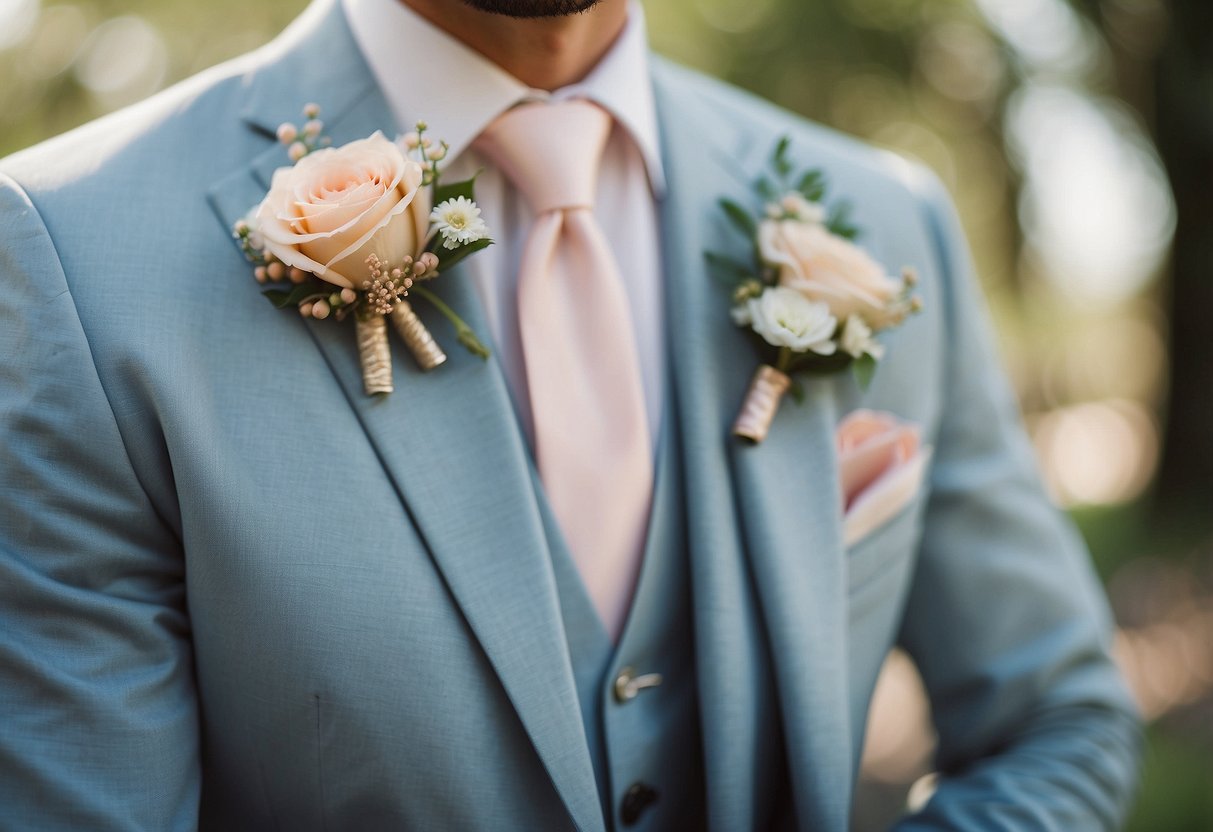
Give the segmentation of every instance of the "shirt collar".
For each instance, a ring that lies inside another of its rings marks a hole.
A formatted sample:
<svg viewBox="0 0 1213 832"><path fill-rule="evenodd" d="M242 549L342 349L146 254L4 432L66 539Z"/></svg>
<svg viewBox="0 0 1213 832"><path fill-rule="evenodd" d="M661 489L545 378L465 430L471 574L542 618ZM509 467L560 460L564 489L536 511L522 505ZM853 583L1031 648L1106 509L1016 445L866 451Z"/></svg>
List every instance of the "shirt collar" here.
<svg viewBox="0 0 1213 832"><path fill-rule="evenodd" d="M341 0L352 32L402 131L409 130L420 119L426 120L431 135L448 141L451 161L458 157L498 115L522 100L565 100L576 97L587 98L605 108L626 129L642 155L654 194L661 196L665 187L643 12L637 3L630 2L626 26L607 53L583 80L550 93L531 88L464 43L430 23L399 0Z"/></svg>

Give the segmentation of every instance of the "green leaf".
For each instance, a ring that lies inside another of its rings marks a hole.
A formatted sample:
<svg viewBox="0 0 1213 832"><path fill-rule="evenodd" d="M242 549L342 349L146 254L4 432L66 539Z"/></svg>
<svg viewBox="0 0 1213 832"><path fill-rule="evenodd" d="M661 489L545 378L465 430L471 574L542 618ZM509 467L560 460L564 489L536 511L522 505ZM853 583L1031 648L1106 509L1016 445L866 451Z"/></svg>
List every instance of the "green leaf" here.
<svg viewBox="0 0 1213 832"><path fill-rule="evenodd" d="M801 178L796 188L805 199L811 202L820 202L826 195L826 184L824 176L820 170L808 170Z"/></svg>
<svg viewBox="0 0 1213 832"><path fill-rule="evenodd" d="M812 352L801 353L792 361L787 371L789 374L793 373L802 372L817 376L833 374L846 368L852 361L851 356L844 352L838 351L832 354L823 356Z"/></svg>
<svg viewBox="0 0 1213 832"><path fill-rule="evenodd" d="M439 271L450 269L468 256L484 249L493 243L492 239L486 238L464 245L452 250L442 246L441 235L437 235L431 243L429 249L439 257Z"/></svg>
<svg viewBox="0 0 1213 832"><path fill-rule="evenodd" d="M279 309L297 305L307 298L313 295L325 293L328 285L316 279L311 279L290 289L292 290L269 289L262 292L263 296L267 297L274 306Z"/></svg>
<svg viewBox="0 0 1213 832"><path fill-rule="evenodd" d="M773 153L772 159L772 163L775 170L781 178L785 178L790 175L792 168L792 164L787 155L791 140L790 137L785 135L778 142Z"/></svg>
<svg viewBox="0 0 1213 832"><path fill-rule="evenodd" d="M435 309L449 321L456 331L458 341L467 350L483 359L488 359L491 353L462 318L447 304L433 292L422 286L414 286L412 291L433 305Z"/></svg>
<svg viewBox="0 0 1213 832"><path fill-rule="evenodd" d="M849 240L855 240L859 235L859 229L851 221L852 205L844 201L835 204L831 209L826 224L831 233Z"/></svg>
<svg viewBox="0 0 1213 832"><path fill-rule="evenodd" d="M479 174L479 171L469 179L447 184L440 184L435 190L433 196L433 204L437 205L449 199L456 198L461 196L473 201L474 182Z"/></svg>
<svg viewBox="0 0 1213 832"><path fill-rule="evenodd" d="M719 203L734 226L749 238L757 235L757 225L751 214L739 204L726 198L722 198Z"/></svg>
<svg viewBox="0 0 1213 832"><path fill-rule="evenodd" d="M714 252L709 251L704 253L705 259L714 275L727 281L731 284L736 284L754 278L754 269L730 257Z"/></svg>
<svg viewBox="0 0 1213 832"><path fill-rule="evenodd" d="M797 379L793 378L790 383L788 391L795 403L799 405L804 403L806 396L806 392L802 383Z"/></svg>
<svg viewBox="0 0 1213 832"><path fill-rule="evenodd" d="M473 330L469 328L458 329L457 338L460 344L467 350L474 355L486 361L491 356L491 352L479 339Z"/></svg>
<svg viewBox="0 0 1213 832"><path fill-rule="evenodd" d="M871 355L866 353L853 362L852 369L855 379L860 389L866 391L870 385L877 367L877 360Z"/></svg>
<svg viewBox="0 0 1213 832"><path fill-rule="evenodd" d="M782 195L776 185L765 175L755 181L753 185L755 192L764 200L770 202L778 200Z"/></svg>

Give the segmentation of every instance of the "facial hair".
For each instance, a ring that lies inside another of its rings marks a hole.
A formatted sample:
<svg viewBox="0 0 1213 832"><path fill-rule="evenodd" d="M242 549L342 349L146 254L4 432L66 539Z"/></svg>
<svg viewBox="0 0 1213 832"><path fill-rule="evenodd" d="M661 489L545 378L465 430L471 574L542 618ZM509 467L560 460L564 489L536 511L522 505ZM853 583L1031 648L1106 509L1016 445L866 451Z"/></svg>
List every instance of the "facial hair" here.
<svg viewBox="0 0 1213 832"><path fill-rule="evenodd" d="M597 4L600 0L464 0L465 4L480 11L516 18L533 18L566 16L587 11Z"/></svg>

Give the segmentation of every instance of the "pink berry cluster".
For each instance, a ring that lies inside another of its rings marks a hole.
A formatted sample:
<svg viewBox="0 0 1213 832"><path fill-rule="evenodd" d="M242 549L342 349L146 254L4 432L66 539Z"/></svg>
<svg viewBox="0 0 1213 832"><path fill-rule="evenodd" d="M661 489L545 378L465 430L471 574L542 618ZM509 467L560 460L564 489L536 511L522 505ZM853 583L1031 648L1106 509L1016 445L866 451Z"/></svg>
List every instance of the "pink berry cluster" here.
<svg viewBox="0 0 1213 832"><path fill-rule="evenodd" d="M320 110L318 104L310 103L303 108L304 123L301 128L290 122L285 122L277 128L277 140L288 147L288 155L292 162L296 162L315 150L330 144L332 140L322 135L324 124L319 118Z"/></svg>
<svg viewBox="0 0 1213 832"><path fill-rule="evenodd" d="M366 259L370 277L361 287L364 291L369 310L382 315L389 314L400 299L407 295L416 280L436 276L438 257L431 252L425 252L415 259L407 255L400 265L392 267L382 262L377 255L372 254Z"/></svg>

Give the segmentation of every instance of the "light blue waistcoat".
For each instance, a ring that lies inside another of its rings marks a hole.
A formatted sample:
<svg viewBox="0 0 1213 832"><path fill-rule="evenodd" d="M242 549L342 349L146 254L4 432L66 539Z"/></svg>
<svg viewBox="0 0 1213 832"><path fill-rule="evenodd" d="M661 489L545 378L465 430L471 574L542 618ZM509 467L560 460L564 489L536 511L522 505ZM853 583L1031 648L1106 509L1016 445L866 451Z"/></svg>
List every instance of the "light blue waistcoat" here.
<svg viewBox="0 0 1213 832"><path fill-rule="evenodd" d="M656 455L654 493L642 564L631 607L618 643L612 641L595 609L550 508L538 475L533 472L536 496L551 557L561 615L588 744L608 829L687 830L706 828L706 799L695 675L692 584L689 567L683 459L675 392L667 381L664 414ZM781 748L767 781L758 786L762 818L756 818L755 828L780 828L792 819ZM634 678L659 674L661 681L641 687L630 698L618 690L621 674L628 673ZM761 721L768 743L779 750L776 708L773 700Z"/></svg>
<svg viewBox="0 0 1213 832"><path fill-rule="evenodd" d="M665 829L702 828L705 800L691 629L691 603L680 456L676 426L667 414L658 446L654 497L640 576L626 623L617 645L611 640L596 611L538 484L536 488L553 565L563 623L588 742L608 828ZM637 677L660 673L661 683L640 688L630 698L615 689L618 677L629 667Z"/></svg>

